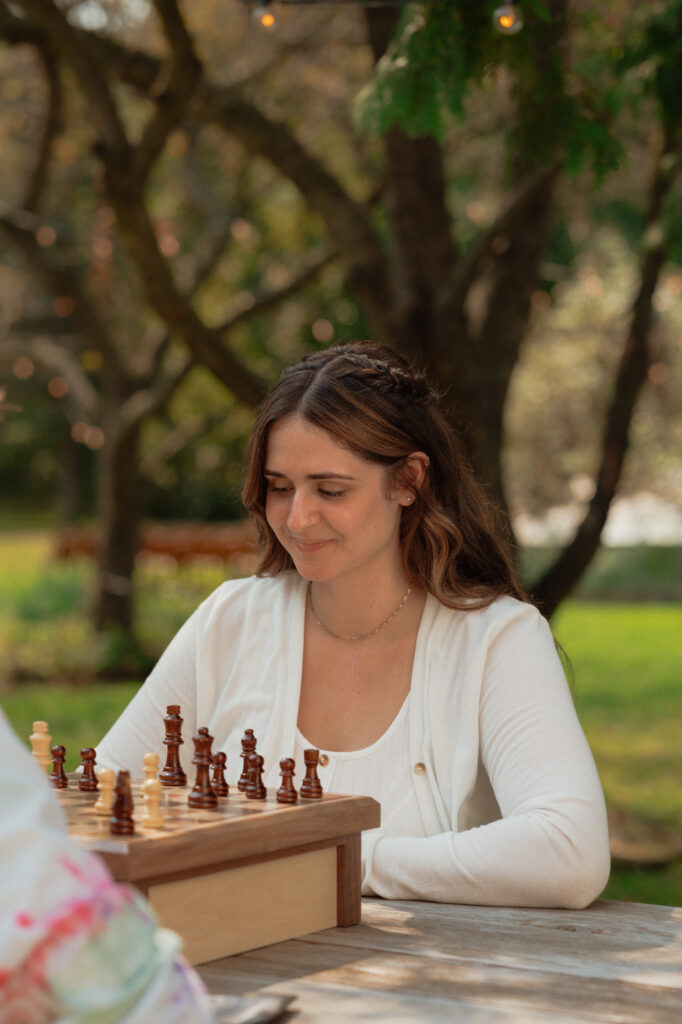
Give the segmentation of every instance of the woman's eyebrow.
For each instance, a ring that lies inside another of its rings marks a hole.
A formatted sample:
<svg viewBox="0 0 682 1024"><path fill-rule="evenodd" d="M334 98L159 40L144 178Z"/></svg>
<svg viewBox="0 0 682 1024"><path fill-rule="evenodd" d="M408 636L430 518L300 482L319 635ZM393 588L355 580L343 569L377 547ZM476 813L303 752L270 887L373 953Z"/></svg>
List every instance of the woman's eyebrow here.
<svg viewBox="0 0 682 1024"><path fill-rule="evenodd" d="M357 478L349 475L339 473L335 471L324 471L319 473L308 474L306 479L313 480L339 479L353 481ZM285 478L286 474L265 468L264 471L265 476L277 478Z"/></svg>

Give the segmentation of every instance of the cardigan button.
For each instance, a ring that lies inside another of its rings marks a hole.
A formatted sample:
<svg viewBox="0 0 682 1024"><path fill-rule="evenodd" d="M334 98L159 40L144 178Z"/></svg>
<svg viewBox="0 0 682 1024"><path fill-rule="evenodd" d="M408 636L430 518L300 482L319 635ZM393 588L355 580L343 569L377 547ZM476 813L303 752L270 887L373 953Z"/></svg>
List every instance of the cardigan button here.
<svg viewBox="0 0 682 1024"><path fill-rule="evenodd" d="M319 755L319 762L320 766L324 767L328 765L329 761L329 756L323 753Z"/></svg>
<svg viewBox="0 0 682 1024"><path fill-rule="evenodd" d="M421 762L417 762L414 766L414 772L417 774L423 774L426 772L426 768L425 764Z"/></svg>

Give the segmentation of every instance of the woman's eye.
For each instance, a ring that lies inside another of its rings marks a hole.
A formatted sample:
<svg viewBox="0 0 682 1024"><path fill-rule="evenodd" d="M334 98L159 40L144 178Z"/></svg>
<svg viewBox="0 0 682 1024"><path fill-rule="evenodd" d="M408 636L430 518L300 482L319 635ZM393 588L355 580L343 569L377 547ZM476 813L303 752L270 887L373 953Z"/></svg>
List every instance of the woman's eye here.
<svg viewBox="0 0 682 1024"><path fill-rule="evenodd" d="M333 491L320 488L320 492L324 497L333 498L339 498L343 496L345 492L343 490Z"/></svg>
<svg viewBox="0 0 682 1024"><path fill-rule="evenodd" d="M268 493L275 494L284 494L288 492L291 488L284 486L276 486L269 482L267 489Z"/></svg>

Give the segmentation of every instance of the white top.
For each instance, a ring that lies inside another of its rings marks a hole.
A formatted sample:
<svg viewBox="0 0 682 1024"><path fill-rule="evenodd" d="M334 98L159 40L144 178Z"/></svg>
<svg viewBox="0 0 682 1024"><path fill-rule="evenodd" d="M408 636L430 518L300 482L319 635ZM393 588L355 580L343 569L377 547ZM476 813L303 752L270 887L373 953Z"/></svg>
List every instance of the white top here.
<svg viewBox="0 0 682 1024"><path fill-rule="evenodd" d="M412 782L412 767L405 755L409 744L408 721L409 693L397 715L382 736L366 748L350 751L321 750L318 774L324 792L367 795L378 801L381 807L381 833L387 836L426 836L417 800L417 795ZM297 766L301 766L301 779L305 773L303 751L312 746L297 728L294 755ZM385 765L393 765L395 770L386 772Z"/></svg>
<svg viewBox="0 0 682 1024"><path fill-rule="evenodd" d="M379 828L363 835L363 893L385 897L496 905L581 907L594 900L608 880L609 850L604 800L593 759L577 719L549 626L533 606L505 596L484 609L455 611L430 596L426 600L416 644L407 717L407 741L401 750L422 822L422 835L388 836ZM252 727L265 760L265 785L279 785L279 760L294 751L302 669L306 584L293 570L271 578L249 578L225 583L204 601L173 639L147 681L98 747L98 763L140 774L143 753L152 750L165 758L163 717L167 704L180 704L185 721L183 759L187 770L192 754L191 735L204 724L228 757L228 779L239 776L242 733ZM382 776L396 773L396 765L379 760Z"/></svg>

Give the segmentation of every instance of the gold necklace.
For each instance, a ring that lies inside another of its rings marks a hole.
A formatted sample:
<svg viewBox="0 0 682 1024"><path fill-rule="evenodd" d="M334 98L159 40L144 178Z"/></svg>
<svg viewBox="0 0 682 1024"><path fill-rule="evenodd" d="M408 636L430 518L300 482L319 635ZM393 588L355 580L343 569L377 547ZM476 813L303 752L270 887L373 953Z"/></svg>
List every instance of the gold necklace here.
<svg viewBox="0 0 682 1024"><path fill-rule="evenodd" d="M368 633L353 635L346 635L334 633L322 622L316 612L312 603L312 596L311 591L312 581L308 583L307 596L307 601L314 621L325 632L333 638L345 641L358 641L371 637L377 633L391 621L399 612L405 604L411 591L411 587L409 587L399 603L389 616L374 629Z"/></svg>

